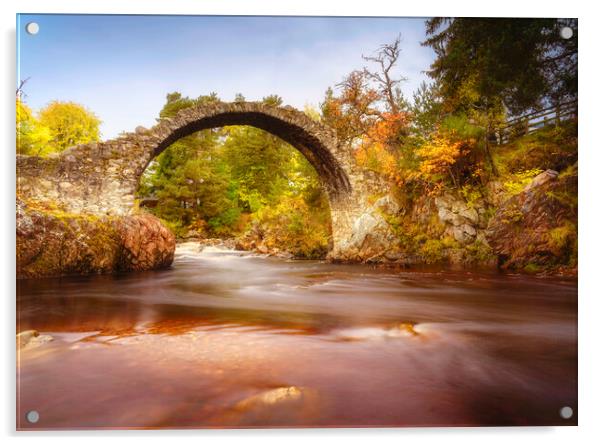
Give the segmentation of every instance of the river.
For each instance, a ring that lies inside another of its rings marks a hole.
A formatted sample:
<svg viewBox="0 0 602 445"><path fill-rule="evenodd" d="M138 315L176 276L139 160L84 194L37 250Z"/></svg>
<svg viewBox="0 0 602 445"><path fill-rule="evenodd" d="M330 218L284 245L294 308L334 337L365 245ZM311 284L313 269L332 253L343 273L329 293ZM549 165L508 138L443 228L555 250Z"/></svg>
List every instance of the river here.
<svg viewBox="0 0 602 445"><path fill-rule="evenodd" d="M19 350L17 367L17 420L19 429L219 427L575 425L577 417L577 281L530 277L493 272L428 270L398 271L363 265L340 265L317 261L293 261L209 248L188 243L179 245L172 269L123 275L24 280L17 282L18 332L34 329L53 340ZM568 405L575 411L571 419L562 419L558 411ZM24 419L32 409L40 414L35 425Z"/></svg>

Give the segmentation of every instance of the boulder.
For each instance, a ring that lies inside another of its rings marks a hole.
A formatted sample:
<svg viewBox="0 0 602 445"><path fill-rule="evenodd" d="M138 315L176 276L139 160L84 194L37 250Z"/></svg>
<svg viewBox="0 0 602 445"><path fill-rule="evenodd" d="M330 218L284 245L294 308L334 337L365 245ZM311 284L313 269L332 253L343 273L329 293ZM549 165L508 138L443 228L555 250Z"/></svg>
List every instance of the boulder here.
<svg viewBox="0 0 602 445"><path fill-rule="evenodd" d="M557 172L549 170L537 176L523 191L504 202L498 209L490 221L486 231L487 241L499 258L500 267L508 269L524 269L536 271L562 266L576 267L577 232L577 171L575 166L573 173L559 176Z"/></svg>
<svg viewBox="0 0 602 445"><path fill-rule="evenodd" d="M48 276L79 275L120 271L133 271L163 268L169 266L173 260L175 249L175 237L156 217L144 213L122 217L98 216L86 214L73 214L55 210L33 208L18 200L16 216L17 278L32 278Z"/></svg>
<svg viewBox="0 0 602 445"><path fill-rule="evenodd" d="M524 189L524 191L528 191L541 186L548 182L555 180L558 177L559 173L554 170L548 169L535 177Z"/></svg>
<svg viewBox="0 0 602 445"><path fill-rule="evenodd" d="M466 244L470 243L474 241L477 235L477 231L472 225L466 224L462 224L457 226L454 226L452 230L453 236L456 240L462 244Z"/></svg>
<svg viewBox="0 0 602 445"><path fill-rule="evenodd" d="M372 209L372 211L364 213L354 222L353 228L353 232L348 245L350 253L354 254L356 259L365 260L369 260L378 257L385 257L385 255L396 243L396 238L392 231L390 226L382 216Z"/></svg>
<svg viewBox="0 0 602 445"><path fill-rule="evenodd" d="M382 261L388 262L395 261L399 257L398 246L399 241L387 220L399 214L401 207L392 196L387 195L378 199L372 206L368 207L353 220L352 230L349 238L338 247L339 249L330 253L332 259L347 261L377 262Z"/></svg>
<svg viewBox="0 0 602 445"><path fill-rule="evenodd" d="M165 268L173 263L176 242L174 234L161 223L159 219L149 214L140 214L119 219L116 224L119 229L121 248L118 266L119 270L138 271Z"/></svg>
<svg viewBox="0 0 602 445"><path fill-rule="evenodd" d="M477 230L481 220L478 209L468 206L464 200L453 196L449 194L445 194L435 198L435 205L437 209L437 213L440 221L448 226L447 232L457 241L463 245L473 242L477 234Z"/></svg>
<svg viewBox="0 0 602 445"><path fill-rule="evenodd" d="M390 215L395 215L399 213L401 209L399 205L391 195L387 195L377 200L374 204L374 208L375 208Z"/></svg>
<svg viewBox="0 0 602 445"><path fill-rule="evenodd" d="M263 390L240 401L224 411L219 413L213 420L215 424L224 425L275 425L289 426L291 425L318 421L321 403L319 394L315 389L293 386L283 386L278 388Z"/></svg>

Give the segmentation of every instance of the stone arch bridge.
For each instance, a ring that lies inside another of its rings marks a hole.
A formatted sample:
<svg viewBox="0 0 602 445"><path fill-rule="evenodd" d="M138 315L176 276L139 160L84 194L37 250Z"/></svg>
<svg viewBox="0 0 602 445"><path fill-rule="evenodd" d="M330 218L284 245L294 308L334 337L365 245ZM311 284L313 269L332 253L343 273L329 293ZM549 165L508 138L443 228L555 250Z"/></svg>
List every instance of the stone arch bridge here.
<svg viewBox="0 0 602 445"><path fill-rule="evenodd" d="M141 176L151 161L175 141L200 130L231 125L247 125L256 127L278 136L299 150L315 168L329 197L332 220L333 243L330 255L333 259L348 260L365 260L375 255L373 248L366 250L367 237L372 233L387 231L377 209L369 204L369 197L387 195L386 186L375 177L357 169L349 147L338 140L333 130L291 107L279 107L253 102L237 102L202 105L181 110L175 117L162 119L151 129L139 127L132 133L126 133L115 139L102 142L74 146L59 154L46 158L17 156L17 193L20 198L48 201L58 205L67 212L82 214L125 216L134 211L135 194Z"/></svg>

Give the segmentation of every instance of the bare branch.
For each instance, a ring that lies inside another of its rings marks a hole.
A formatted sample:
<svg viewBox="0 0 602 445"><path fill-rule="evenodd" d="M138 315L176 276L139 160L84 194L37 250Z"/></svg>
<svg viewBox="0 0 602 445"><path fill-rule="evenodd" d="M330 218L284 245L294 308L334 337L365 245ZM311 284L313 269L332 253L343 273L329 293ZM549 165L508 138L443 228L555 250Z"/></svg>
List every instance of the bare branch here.
<svg viewBox="0 0 602 445"><path fill-rule="evenodd" d="M381 45L377 52L371 56L361 56L365 61L378 64L379 70L375 72L370 70L364 66L363 74L369 79L375 82L379 87L380 91L385 98L388 105L389 110L394 113L398 113L400 109L398 98L396 92L396 85L408 79L402 76L396 79L392 78L390 73L393 67L397 64L401 51L400 42L401 44L401 35L398 35L393 43L385 44Z"/></svg>
<svg viewBox="0 0 602 445"><path fill-rule="evenodd" d="M25 97L26 95L24 92L23 88L26 83L30 78L31 77L29 77L25 79L20 81L19 86L16 90L16 98L19 99L22 97Z"/></svg>

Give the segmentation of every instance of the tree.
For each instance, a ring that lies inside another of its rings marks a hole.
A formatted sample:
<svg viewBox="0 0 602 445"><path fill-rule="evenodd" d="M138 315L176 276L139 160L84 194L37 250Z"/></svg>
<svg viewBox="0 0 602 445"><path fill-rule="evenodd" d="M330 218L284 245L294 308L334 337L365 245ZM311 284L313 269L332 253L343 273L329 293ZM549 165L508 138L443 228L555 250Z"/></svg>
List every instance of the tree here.
<svg viewBox="0 0 602 445"><path fill-rule="evenodd" d="M392 70L397 63L401 52L401 37L400 35L391 43L383 44L374 56L362 56L363 60L376 63L379 67L379 71L372 71L365 67L363 71L367 78L375 83L382 98L384 98L389 112L393 114L397 114L405 108L406 104L398 84L408 79L402 76L394 79Z"/></svg>
<svg viewBox="0 0 602 445"><path fill-rule="evenodd" d="M307 160L297 150L277 137L257 128L246 126L230 126L220 129L207 129L180 139L165 150L147 169L140 184L139 193L143 195L153 195L159 198L159 205L150 211L171 223L181 235L191 229L203 232L208 235L231 236L241 229L241 221L261 221L267 229L282 218L303 221L309 218L322 222L324 214L328 215L327 201L316 173ZM216 95L200 96L194 100L176 92L167 95L165 104L160 113L161 118L170 118L181 110L198 104L220 100ZM275 94L263 98L264 103L275 106L282 105L282 99ZM287 227L276 230L281 235L286 236ZM278 209L275 213L265 212L266 207ZM327 233L327 227L318 233Z"/></svg>
<svg viewBox="0 0 602 445"><path fill-rule="evenodd" d="M48 154L52 150L49 150L48 142L51 136L48 128L40 124L29 107L24 103L24 99L27 95L24 91L24 87L29 78L20 81L16 91L16 149L18 154L41 156Z"/></svg>
<svg viewBox="0 0 602 445"><path fill-rule="evenodd" d="M557 104L562 100L577 98L577 21L572 19L516 19L433 18L427 21L427 38L422 44L433 48L437 56L428 74L438 82L445 112L464 114L484 129L483 147L492 172L497 175L497 170L490 151L490 140L494 132L505 120L507 111L513 115L519 115L545 105ZM563 39L560 35L561 26L571 26L576 35L571 39Z"/></svg>
<svg viewBox="0 0 602 445"><path fill-rule="evenodd" d="M33 114L31 109L23 102L18 94L16 102L16 133L17 153L27 155L43 156L52 152L51 148L48 144L51 138L50 130L46 127L40 124Z"/></svg>
<svg viewBox="0 0 602 445"><path fill-rule="evenodd" d="M101 122L96 115L81 105L73 102L65 102L53 101L39 112L39 123L50 131L50 139L49 144L52 150L56 152L60 152L71 146L98 141L100 136L99 127Z"/></svg>
<svg viewBox="0 0 602 445"><path fill-rule="evenodd" d="M435 131L435 133L416 150L419 161L418 170L412 174L414 179L420 179L426 184L426 188L432 192L437 192L446 185L446 181L450 181L452 186L458 189L466 182L474 177L479 172L478 163L475 159L474 153L477 145L477 139L461 133L454 128L448 128L453 125L443 125Z"/></svg>
<svg viewBox="0 0 602 445"><path fill-rule="evenodd" d="M378 70L372 70L367 67L353 71L340 82L336 86L340 93L337 97L330 87L326 93L324 102L320 106L323 121L336 130L338 137L352 147L356 147L361 139L365 141L367 134L371 140L375 134L382 136L386 135L386 140L379 137L378 142L383 144L386 149L392 149L406 133L408 120L407 109L408 105L403 96L399 87L400 83L406 80L403 76L395 76L393 70L397 63L401 52L399 35L392 43L381 45L374 55L368 56L362 56L364 60L377 64Z"/></svg>
<svg viewBox="0 0 602 445"><path fill-rule="evenodd" d="M238 192L240 196L241 204L247 211L254 212L266 204L277 201L283 189L287 187L289 180L289 164L292 154L295 150L279 138L257 128L245 126L236 126L229 129L228 136L223 145L223 156L231 171L233 180L237 182Z"/></svg>
<svg viewBox="0 0 602 445"><path fill-rule="evenodd" d="M436 127L443 117L442 103L440 93L436 84L432 83L429 84L423 81L417 90L413 94L413 103L410 109L412 120L411 126L414 131L415 135L422 139L428 138L430 134L434 132Z"/></svg>
<svg viewBox="0 0 602 445"><path fill-rule="evenodd" d="M262 101L265 104L271 106L281 106L283 103L283 99L279 95L273 94L275 95L269 95L263 98Z"/></svg>
<svg viewBox="0 0 602 445"><path fill-rule="evenodd" d="M542 105L547 100L571 97L576 97L577 53L577 20L542 19L456 18L434 18L427 21L427 38L422 44L433 48L437 56L428 74L438 82L448 111L467 110L467 108L480 108L486 111L502 106L514 114L519 114ZM566 25L571 26L575 34L571 39L561 39L560 28Z"/></svg>
<svg viewBox="0 0 602 445"><path fill-rule="evenodd" d="M381 98L374 88L369 87L366 73L362 71L353 71L340 82L337 86L340 91L340 96L335 96L331 87L327 90L324 102L320 106L324 123L335 129L340 140L350 145L356 140L366 133L381 115L381 111L378 108L378 103Z"/></svg>

